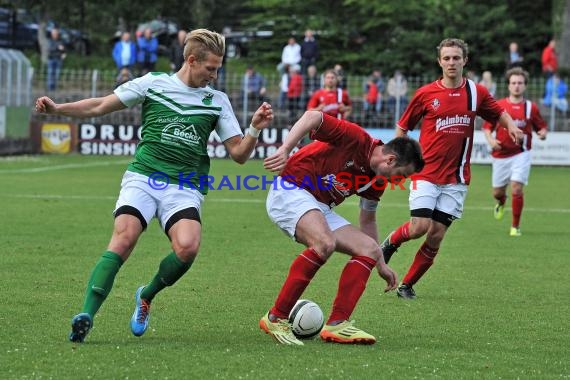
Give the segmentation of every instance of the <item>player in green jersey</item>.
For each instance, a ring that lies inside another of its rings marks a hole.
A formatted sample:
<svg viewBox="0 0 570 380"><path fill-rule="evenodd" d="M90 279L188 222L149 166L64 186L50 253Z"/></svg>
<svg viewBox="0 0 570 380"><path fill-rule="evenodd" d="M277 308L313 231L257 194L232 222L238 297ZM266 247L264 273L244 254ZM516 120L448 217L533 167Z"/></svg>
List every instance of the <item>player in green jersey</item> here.
<svg viewBox="0 0 570 380"><path fill-rule="evenodd" d="M199 186L200 177L209 174L210 161L207 151L207 142L211 132L216 131L233 160L241 164L248 160L256 144L260 131L273 121L273 112L270 104L264 103L257 109L244 136L226 94L208 86L217 76L225 51L225 39L221 34L204 29L196 29L187 35L184 48L184 64L179 71L171 75L163 73L150 73L119 86L113 93L104 97L91 98L69 103L58 104L48 97L40 97L36 102L36 112L82 118L96 117L142 103L142 119L141 140L137 147L134 159L128 166L122 180L120 193L114 211L114 230L106 251L95 265L87 286L82 312L73 317L69 341L82 343L93 324L93 318L110 292L115 276L134 248L139 237L154 216L170 239L172 251L160 263L156 274L147 285L139 287L135 294L135 310L131 319L131 329L134 335L141 336L148 327L150 306L155 295L167 286L171 286L187 272L197 255L201 240L201 206L208 187Z"/></svg>

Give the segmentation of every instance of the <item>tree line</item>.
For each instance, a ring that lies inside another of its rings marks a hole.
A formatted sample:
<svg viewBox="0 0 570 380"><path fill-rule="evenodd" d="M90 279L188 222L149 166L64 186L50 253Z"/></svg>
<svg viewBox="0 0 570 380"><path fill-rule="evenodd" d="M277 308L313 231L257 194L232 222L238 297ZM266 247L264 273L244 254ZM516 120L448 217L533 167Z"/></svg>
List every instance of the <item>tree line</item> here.
<svg viewBox="0 0 570 380"><path fill-rule="evenodd" d="M195 0L191 1L163 0L159 1L143 0L134 1L118 0L103 3L81 0L12 0L9 5L33 10L43 19L63 20L67 25L89 33L94 52L108 55L116 31L122 29L134 30L138 23L159 17L175 20L181 28L190 29L201 27L222 31L225 26L236 30L248 30L267 29L273 32L272 37L248 41L248 60L259 65L279 62L282 48L291 34L301 40L305 29L315 30L320 48L319 70L340 63L353 74L367 74L376 66L386 72L403 71L408 75L437 75L436 46L445 37L463 38L470 46L468 68L477 71L489 70L498 74L504 71L509 42L516 41L524 58L524 67L533 74L540 74L540 56L542 50L552 36L560 40L558 46L561 68L570 68L569 23L570 0L509 0L498 2L491 0L384 0L380 1L360 0L330 0L326 1L304 0Z"/></svg>

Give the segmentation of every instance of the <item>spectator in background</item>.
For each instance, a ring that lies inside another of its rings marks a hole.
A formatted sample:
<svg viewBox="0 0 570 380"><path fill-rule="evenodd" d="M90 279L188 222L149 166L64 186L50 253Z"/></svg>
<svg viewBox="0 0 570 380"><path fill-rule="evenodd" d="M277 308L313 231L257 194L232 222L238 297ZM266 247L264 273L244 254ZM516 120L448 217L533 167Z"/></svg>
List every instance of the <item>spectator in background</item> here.
<svg viewBox="0 0 570 380"><path fill-rule="evenodd" d="M118 74L116 79L115 88L119 87L120 85L133 79L135 78L127 66L124 67L120 69L119 74Z"/></svg>
<svg viewBox="0 0 570 380"><path fill-rule="evenodd" d="M179 30L177 35L177 39L172 42L169 53L170 64L170 68L172 73L177 72L182 66L184 62L183 52L184 48L185 40L188 33L184 30Z"/></svg>
<svg viewBox="0 0 570 380"><path fill-rule="evenodd" d="M384 82L380 69L375 69L370 76L366 78L363 84L363 95L364 125L368 127L372 126L372 120L380 113L382 105L382 94L385 88Z"/></svg>
<svg viewBox="0 0 570 380"><path fill-rule="evenodd" d="M482 78L480 82L479 83L486 87L491 95L495 98L497 86L495 81L493 79L492 73L489 71L484 71L482 74Z"/></svg>
<svg viewBox="0 0 570 380"><path fill-rule="evenodd" d="M562 112L566 112L568 108L568 102L566 97L568 86L565 82L559 75L557 72L554 72L552 76L546 81L545 90L545 95L543 99L543 104L549 107L553 105L557 109Z"/></svg>
<svg viewBox="0 0 570 380"><path fill-rule="evenodd" d="M316 91L307 104L307 110L314 110L321 111L339 119L347 119L351 112L352 108L352 104L347 91L339 87L337 74L334 70L330 69L324 72L323 88Z"/></svg>
<svg viewBox="0 0 570 380"><path fill-rule="evenodd" d="M60 38L60 34L58 28L53 28L50 33L50 39L48 39L48 54L47 77L47 91L56 91L63 62L66 55L65 47Z"/></svg>
<svg viewBox="0 0 570 380"><path fill-rule="evenodd" d="M157 38L152 36L152 31L150 28L146 28L144 31L142 36L137 39L137 61L140 67L140 75L143 76L149 72L154 71L156 63L158 56L158 42Z"/></svg>
<svg viewBox="0 0 570 380"><path fill-rule="evenodd" d="M466 74L466 78L471 80L475 82L475 83L479 83L480 79L477 73L473 70L467 70Z"/></svg>
<svg viewBox="0 0 570 380"><path fill-rule="evenodd" d="M247 95L247 100L251 103L252 101L255 106L258 102L263 101L266 91L265 82L265 78L261 74L256 71L252 65L249 65L247 68L242 81L242 92L244 95L244 101Z"/></svg>
<svg viewBox="0 0 570 380"><path fill-rule="evenodd" d="M385 90L385 84L382 75L381 71L378 69L374 69L371 75L366 78L363 85L364 97L364 110L366 111L370 110L378 113L381 111L382 103L382 97Z"/></svg>
<svg viewBox="0 0 570 380"><path fill-rule="evenodd" d="M307 72L304 76L304 83L303 87L304 89L304 93L302 101L303 103L303 108L306 108L307 103L314 93L316 91L321 88L321 79L317 72L317 69L315 65L311 65L307 68Z"/></svg>
<svg viewBox="0 0 570 380"><path fill-rule="evenodd" d="M301 63L301 47L296 41L294 37L290 37L287 44L282 51L281 62L278 64L277 69L281 76L283 73L287 73L287 69L285 65L291 66L293 65L297 65Z"/></svg>
<svg viewBox="0 0 570 380"><path fill-rule="evenodd" d="M338 64L335 64L333 69L337 76L337 86L343 89L347 89L347 80L345 75L344 70L341 64L337 63Z"/></svg>
<svg viewBox="0 0 570 380"><path fill-rule="evenodd" d="M387 93L388 97L387 104L389 111L394 114L398 120L407 106L408 102L407 91L408 91L407 80L402 74L400 70L396 70L393 77L389 79L387 87Z"/></svg>
<svg viewBox="0 0 570 380"><path fill-rule="evenodd" d="M123 32L121 35L120 40L115 43L112 53L112 56L116 65L118 74L123 68L127 68L131 73L136 61L136 47L135 43L131 39L131 34L128 32Z"/></svg>
<svg viewBox="0 0 570 380"><path fill-rule="evenodd" d="M297 118L301 107L300 108L301 97L303 93L303 77L301 74L301 67L298 65L294 65L289 68L289 73L288 88L287 97L289 116L289 124L292 125Z"/></svg>
<svg viewBox="0 0 570 380"><path fill-rule="evenodd" d="M508 70L514 67L518 67L522 66L523 58L520 54L518 48L518 44L515 42L511 42L509 45L509 51L507 55L506 64L506 69Z"/></svg>
<svg viewBox="0 0 570 380"><path fill-rule="evenodd" d="M301 46L300 55L301 53L301 73L304 77L307 73L308 67L312 65L316 65L319 53L318 44L314 37L312 30L308 29L305 32L305 36L300 46Z"/></svg>
<svg viewBox="0 0 570 380"><path fill-rule="evenodd" d="M287 96L289 89L289 73L290 65L286 64L284 67L284 72L281 74L279 84L279 96L277 106L280 110L284 110L286 106Z"/></svg>
<svg viewBox="0 0 570 380"><path fill-rule="evenodd" d="M558 62L556 50L555 51L556 45L556 41L553 39L551 39L548 44L543 50L541 58L542 68L543 73L548 80L557 70L558 68Z"/></svg>

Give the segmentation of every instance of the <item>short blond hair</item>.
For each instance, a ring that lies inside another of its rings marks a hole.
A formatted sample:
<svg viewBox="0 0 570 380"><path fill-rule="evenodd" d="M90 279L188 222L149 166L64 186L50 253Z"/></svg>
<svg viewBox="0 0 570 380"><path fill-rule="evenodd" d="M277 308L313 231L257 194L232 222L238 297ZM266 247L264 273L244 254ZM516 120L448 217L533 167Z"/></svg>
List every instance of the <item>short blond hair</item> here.
<svg viewBox="0 0 570 380"><path fill-rule="evenodd" d="M186 37L184 43L184 49L183 56L186 61L189 55L194 55L198 61L205 61L209 52L217 56L223 57L225 53L225 37L219 33L204 29L197 29L190 32Z"/></svg>

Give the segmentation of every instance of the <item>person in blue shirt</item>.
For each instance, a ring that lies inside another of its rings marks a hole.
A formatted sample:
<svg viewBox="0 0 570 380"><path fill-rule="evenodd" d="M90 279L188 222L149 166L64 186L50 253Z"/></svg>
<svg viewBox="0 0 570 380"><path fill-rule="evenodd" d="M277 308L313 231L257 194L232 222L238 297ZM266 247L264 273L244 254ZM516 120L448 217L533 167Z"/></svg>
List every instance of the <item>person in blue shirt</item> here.
<svg viewBox="0 0 570 380"><path fill-rule="evenodd" d="M154 71L156 62L158 57L158 42L157 38L152 36L152 31L150 28L146 28L144 31L142 36L137 39L137 61L140 67L140 75L142 76L149 72Z"/></svg>
<svg viewBox="0 0 570 380"><path fill-rule="evenodd" d="M127 68L131 72L136 62L136 47L135 43L131 40L131 36L129 32L122 32L120 40L115 43L112 53L112 56L117 68L118 74L123 68Z"/></svg>
<svg viewBox="0 0 570 380"><path fill-rule="evenodd" d="M568 86L564 80L560 78L559 74L555 72L546 82L545 89L545 95L543 99L543 104L549 107L552 105L554 105L556 109L562 112L566 112L568 108L568 102L566 98L566 94L568 90Z"/></svg>

